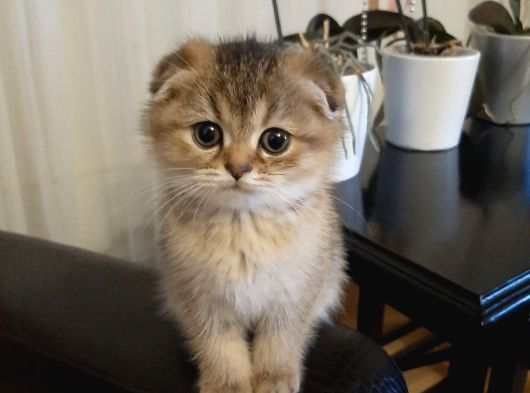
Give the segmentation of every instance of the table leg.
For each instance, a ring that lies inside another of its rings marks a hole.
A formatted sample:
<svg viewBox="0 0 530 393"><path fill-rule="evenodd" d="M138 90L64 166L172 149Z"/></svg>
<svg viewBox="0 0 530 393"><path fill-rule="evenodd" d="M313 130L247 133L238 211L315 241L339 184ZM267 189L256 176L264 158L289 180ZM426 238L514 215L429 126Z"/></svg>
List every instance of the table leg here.
<svg viewBox="0 0 530 393"><path fill-rule="evenodd" d="M523 393L525 388L525 383L527 375L527 370L515 361L513 360L502 359L494 363L492 367L491 375L488 389L488 393Z"/></svg>
<svg viewBox="0 0 530 393"><path fill-rule="evenodd" d="M481 357L481 352L478 348L471 346L465 346L464 348L454 347L449 369L448 381L448 392L483 393L488 366L483 355Z"/></svg>
<svg viewBox="0 0 530 393"><path fill-rule="evenodd" d="M358 316L357 323L357 327L358 331L368 336L378 342L381 340L383 331L384 303L376 291L360 285L359 290Z"/></svg>

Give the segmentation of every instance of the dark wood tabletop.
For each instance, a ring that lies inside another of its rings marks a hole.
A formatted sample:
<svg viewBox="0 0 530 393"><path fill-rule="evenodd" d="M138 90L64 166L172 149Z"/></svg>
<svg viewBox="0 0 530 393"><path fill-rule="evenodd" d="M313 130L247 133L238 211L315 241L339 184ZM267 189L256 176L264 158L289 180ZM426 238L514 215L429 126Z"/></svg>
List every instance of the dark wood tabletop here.
<svg viewBox="0 0 530 393"><path fill-rule="evenodd" d="M458 148L440 152L422 152L408 151L389 145L379 155L368 145L361 175L338 185L338 195L345 203L338 203L341 215L357 240L364 240L403 260L404 267L416 270L438 281L437 287L447 286L449 291L459 291L468 301L470 306L481 310L482 322L486 324L530 302L530 127L504 128L481 122L473 122ZM499 300L509 298L510 303L501 308L495 307Z"/></svg>
<svg viewBox="0 0 530 393"><path fill-rule="evenodd" d="M501 127L478 121L468 121L459 147L447 151L433 152L408 151L384 143L379 154L367 143L361 173L354 178L336 185L337 207L346 228L346 239L349 251L349 273L366 295L392 305L436 332L456 341L467 340L474 335L488 334L503 322L518 318L518 334L530 335L528 316L530 312L530 127ZM384 136L384 128L377 132Z"/></svg>

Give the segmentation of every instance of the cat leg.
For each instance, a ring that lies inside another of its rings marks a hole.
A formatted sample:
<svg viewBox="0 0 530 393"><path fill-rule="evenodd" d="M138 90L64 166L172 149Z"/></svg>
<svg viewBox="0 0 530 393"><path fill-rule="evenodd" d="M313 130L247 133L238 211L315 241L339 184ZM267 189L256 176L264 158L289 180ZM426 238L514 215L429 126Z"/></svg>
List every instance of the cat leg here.
<svg viewBox="0 0 530 393"><path fill-rule="evenodd" d="M303 356L309 341L312 326L312 322L301 317L287 320L266 317L260 324L257 330L253 345L253 383L255 393L294 393L299 391L301 380ZM285 312L276 315L286 316Z"/></svg>
<svg viewBox="0 0 530 393"><path fill-rule="evenodd" d="M192 323L188 323L186 329L189 340L190 348L198 364L200 375L198 384L200 393L252 393L251 380L251 368L249 348L246 339L246 330L235 318L231 317L229 312L216 312L205 315L200 318L195 317Z"/></svg>

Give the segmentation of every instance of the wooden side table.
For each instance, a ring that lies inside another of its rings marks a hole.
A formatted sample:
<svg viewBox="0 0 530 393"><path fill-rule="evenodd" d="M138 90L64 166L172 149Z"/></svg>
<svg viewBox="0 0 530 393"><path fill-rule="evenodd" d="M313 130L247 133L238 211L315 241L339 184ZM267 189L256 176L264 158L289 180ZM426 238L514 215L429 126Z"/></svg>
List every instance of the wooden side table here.
<svg viewBox="0 0 530 393"><path fill-rule="evenodd" d="M437 389L450 392L483 392L487 370L491 368L489 393L522 392L530 351L530 127L503 128L472 120L458 148L441 152L414 152L387 145L380 154L367 150L360 176L336 185L338 207L345 225L349 257L349 275L360 287L358 329L376 339L381 339L383 304L389 304L432 331L436 336L451 343L451 362L448 379Z"/></svg>

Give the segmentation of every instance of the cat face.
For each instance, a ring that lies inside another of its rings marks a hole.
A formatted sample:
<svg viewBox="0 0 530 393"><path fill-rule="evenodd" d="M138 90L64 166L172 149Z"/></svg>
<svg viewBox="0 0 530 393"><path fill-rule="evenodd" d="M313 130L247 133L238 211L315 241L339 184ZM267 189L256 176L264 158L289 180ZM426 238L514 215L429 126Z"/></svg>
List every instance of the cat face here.
<svg viewBox="0 0 530 393"><path fill-rule="evenodd" d="M155 157L166 174L167 190L181 200L200 201L202 210L212 206L218 209L294 209L314 189L327 184L340 132L340 109L343 104L343 92L340 79L316 54L301 49L281 48L273 44L262 44L251 39L214 45L195 39L164 58L155 71L151 86L152 98L147 111L148 132Z"/></svg>

